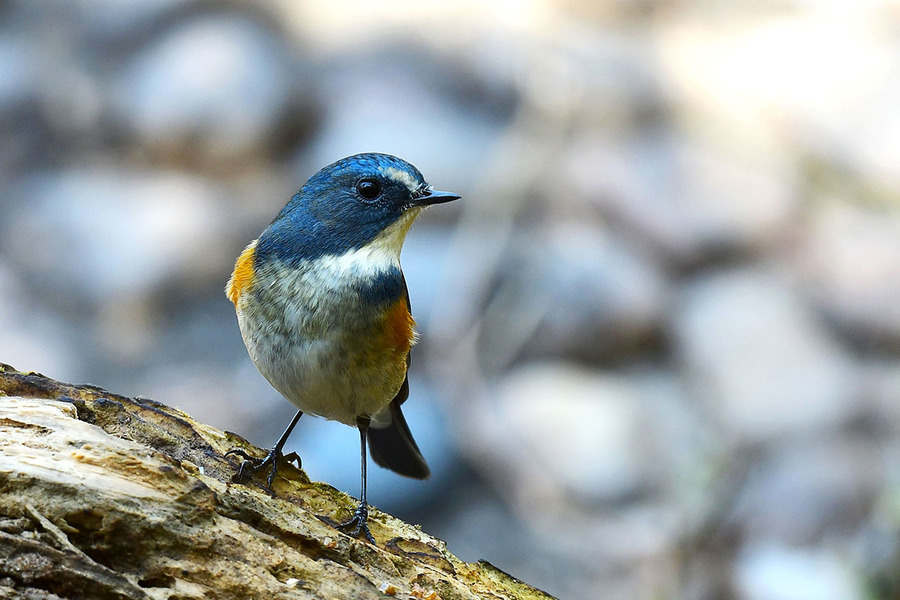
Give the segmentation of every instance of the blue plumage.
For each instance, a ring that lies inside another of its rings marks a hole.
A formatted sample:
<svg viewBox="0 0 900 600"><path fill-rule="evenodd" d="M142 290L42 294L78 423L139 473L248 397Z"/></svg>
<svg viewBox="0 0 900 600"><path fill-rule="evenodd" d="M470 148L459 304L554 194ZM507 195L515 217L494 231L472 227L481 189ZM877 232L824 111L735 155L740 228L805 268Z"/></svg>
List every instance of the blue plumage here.
<svg viewBox="0 0 900 600"><path fill-rule="evenodd" d="M257 262L274 257L290 263L338 254L363 247L399 218L414 200L416 195L427 190L423 175L414 166L399 158L383 154L367 153L349 157L328 165L312 176L276 217L260 238L257 248ZM367 202L359 197L357 186L360 181L367 178L376 179L381 188L381 194L374 202Z"/></svg>
<svg viewBox="0 0 900 600"><path fill-rule="evenodd" d="M353 286L360 299L364 299L366 303L374 306L383 307L391 305L401 298L407 296L407 287L403 273L399 268L393 267L381 272L365 281L357 281Z"/></svg>

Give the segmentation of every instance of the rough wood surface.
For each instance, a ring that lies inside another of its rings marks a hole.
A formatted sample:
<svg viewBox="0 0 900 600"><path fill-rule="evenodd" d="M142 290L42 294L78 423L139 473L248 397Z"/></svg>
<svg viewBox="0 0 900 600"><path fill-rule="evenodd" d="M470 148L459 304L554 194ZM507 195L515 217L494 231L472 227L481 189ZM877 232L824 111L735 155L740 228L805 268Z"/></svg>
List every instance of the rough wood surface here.
<svg viewBox="0 0 900 600"><path fill-rule="evenodd" d="M236 464L222 457L226 450L239 446L256 455L264 454L239 437L199 423L181 412L151 400L128 398L91 386L72 386L33 373L25 374L0 363L0 598L68 599L321 598L519 599L550 598L484 562L465 563L448 552L443 542L374 508L370 513L370 525L378 547L336 531L326 521L348 519L354 500L328 485L310 482L303 471L285 463L280 467L271 496L257 484L231 483Z"/></svg>

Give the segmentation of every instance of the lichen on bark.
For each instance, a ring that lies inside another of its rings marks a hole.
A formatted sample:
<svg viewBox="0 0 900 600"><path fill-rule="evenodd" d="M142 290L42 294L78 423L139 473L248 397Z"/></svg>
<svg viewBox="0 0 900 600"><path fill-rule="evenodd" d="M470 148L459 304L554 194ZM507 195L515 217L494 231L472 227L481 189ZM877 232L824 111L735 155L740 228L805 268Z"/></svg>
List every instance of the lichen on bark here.
<svg viewBox="0 0 900 600"><path fill-rule="evenodd" d="M345 520L355 505L351 498L326 484L311 482L302 470L283 462L273 485L274 496L252 481L247 485L231 482L236 465L222 454L236 446L258 456L264 453L236 435L199 423L184 413L151 400L124 397L93 386L70 385L0 364L0 598L181 599L228 598L355 598L508 599L550 598L485 562L467 563L450 554L443 542L375 508L370 511L370 527L378 543L374 546L333 529L327 522Z"/></svg>

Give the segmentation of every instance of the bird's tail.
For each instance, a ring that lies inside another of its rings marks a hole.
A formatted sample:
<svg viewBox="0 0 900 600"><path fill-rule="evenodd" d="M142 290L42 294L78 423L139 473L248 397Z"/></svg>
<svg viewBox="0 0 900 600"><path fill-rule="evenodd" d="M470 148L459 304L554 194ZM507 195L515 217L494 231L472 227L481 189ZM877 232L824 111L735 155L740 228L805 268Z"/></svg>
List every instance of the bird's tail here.
<svg viewBox="0 0 900 600"><path fill-rule="evenodd" d="M427 479L430 475L430 470L416 443L413 438L402 412L400 402L396 399L389 404L390 423L385 426L377 426L374 421L368 431L368 439L370 454L375 463L404 476L419 479Z"/></svg>

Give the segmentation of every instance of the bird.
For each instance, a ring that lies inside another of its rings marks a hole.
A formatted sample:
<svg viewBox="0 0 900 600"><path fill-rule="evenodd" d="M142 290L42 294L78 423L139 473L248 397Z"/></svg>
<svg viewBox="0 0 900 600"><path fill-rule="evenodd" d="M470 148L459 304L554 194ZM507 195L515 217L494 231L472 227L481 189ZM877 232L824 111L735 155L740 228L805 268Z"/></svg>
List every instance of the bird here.
<svg viewBox="0 0 900 600"><path fill-rule="evenodd" d="M418 336L400 260L402 245L413 222L426 207L459 199L458 193L434 190L415 166L398 157L381 153L360 153L340 159L313 174L260 235L241 252L224 291L236 310L240 332L252 362L272 387L299 410L267 456L259 459L238 448L225 453L243 458L236 479L270 467L266 485L270 491L286 441L304 412L358 428L360 438L361 484L359 503L350 519L334 527L376 544L368 526L367 481L367 444L374 463L407 477L426 480L431 472L414 439L401 409L409 394L410 352Z"/></svg>

